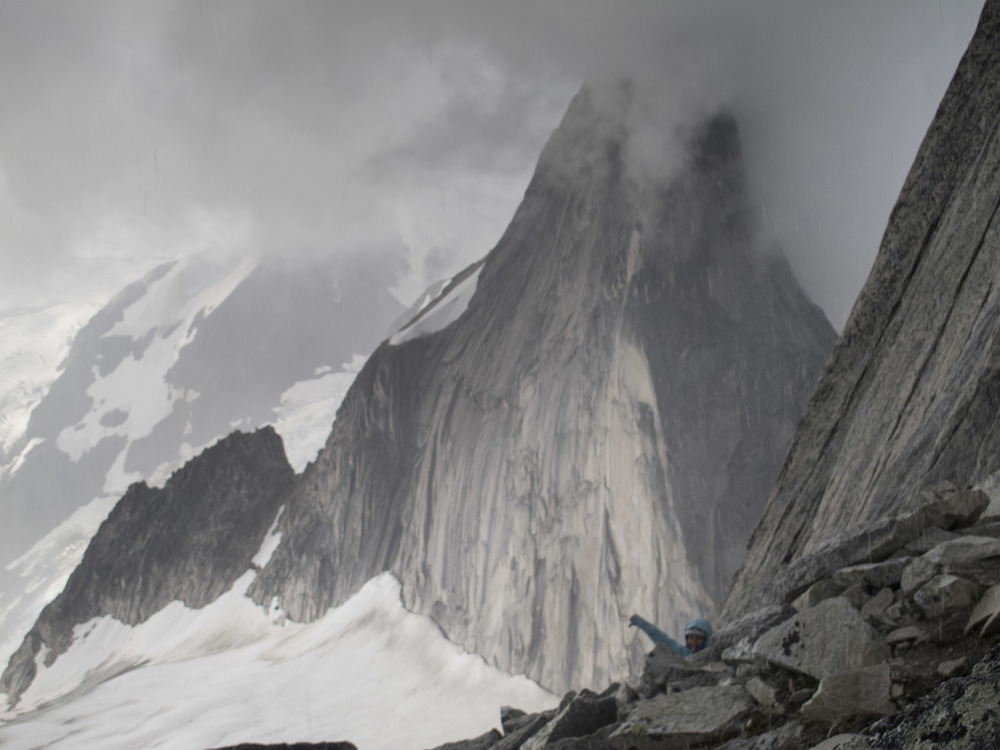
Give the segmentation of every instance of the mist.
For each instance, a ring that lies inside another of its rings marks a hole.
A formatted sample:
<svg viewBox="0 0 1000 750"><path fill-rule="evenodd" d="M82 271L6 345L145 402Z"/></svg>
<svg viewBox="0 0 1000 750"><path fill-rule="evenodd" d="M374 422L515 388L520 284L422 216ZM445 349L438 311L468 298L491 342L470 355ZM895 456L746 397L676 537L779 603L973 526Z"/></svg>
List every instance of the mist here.
<svg viewBox="0 0 1000 750"><path fill-rule="evenodd" d="M628 76L648 92L629 146L638 169L669 172L671 156L664 140L721 107L738 115L763 231L782 247L806 290L840 328L872 264L885 222L917 147L975 26L983 0L864 2L627 2L553 0L496 4L433 0L416 4L390 0L361 3L131 2L106 0L93 3L9 2L0 7L0 309L79 298L102 299L161 260L195 252L232 252L287 257L364 255L382 260L386 283L407 303L426 286L483 256L496 243L524 192L541 148L583 81Z"/></svg>

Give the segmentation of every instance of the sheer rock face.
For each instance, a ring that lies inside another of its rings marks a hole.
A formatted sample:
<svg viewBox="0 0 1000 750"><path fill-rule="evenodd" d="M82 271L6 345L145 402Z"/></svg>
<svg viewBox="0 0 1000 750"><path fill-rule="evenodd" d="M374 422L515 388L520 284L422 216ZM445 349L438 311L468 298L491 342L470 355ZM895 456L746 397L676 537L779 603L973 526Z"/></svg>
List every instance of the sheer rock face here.
<svg viewBox="0 0 1000 750"><path fill-rule="evenodd" d="M1000 133L1000 3L987 2L976 33L937 112L892 213L875 265L809 404L763 518L753 534L747 558L723 609L729 618L764 604L765 583L786 563L812 551L838 531L902 509L919 498L918 489L944 481L978 484L1000 469L1000 297L996 281L1000 276Z"/></svg>
<svg viewBox="0 0 1000 750"><path fill-rule="evenodd" d="M192 608L200 608L215 600L249 569L296 475L286 460L280 436L270 427L248 434L236 432L200 454L172 476L161 490L142 483L133 484L102 525L63 590L43 611L0 679L0 688L13 703L35 677L35 656L46 646L48 665L71 646L74 626L107 614L129 625L143 622L175 599Z"/></svg>
<svg viewBox="0 0 1000 750"><path fill-rule="evenodd" d="M836 335L820 311L804 297L780 254L760 249L746 195L736 123L720 114L693 133L680 175L668 186L648 185L630 177L623 155L630 94L623 90L611 117L585 88L542 153L538 169L508 230L484 262L475 293L461 318L440 331L375 351L345 400L325 449L307 470L280 522L281 544L250 590L258 601L269 604L275 595L293 619L312 620L350 595L375 573L390 569L403 581L405 606L432 616L450 638L505 669L526 673L551 689L602 683L623 672L625 652L640 658L644 644L625 624L634 610L677 630L688 616L709 612L738 564L749 525L759 516L798 417Z"/></svg>

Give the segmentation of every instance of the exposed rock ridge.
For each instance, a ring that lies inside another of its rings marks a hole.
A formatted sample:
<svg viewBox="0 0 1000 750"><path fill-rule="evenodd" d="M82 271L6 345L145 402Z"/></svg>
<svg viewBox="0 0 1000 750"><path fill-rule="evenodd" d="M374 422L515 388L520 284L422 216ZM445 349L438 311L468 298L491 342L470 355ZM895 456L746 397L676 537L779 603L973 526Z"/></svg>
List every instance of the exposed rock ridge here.
<svg viewBox="0 0 1000 750"><path fill-rule="evenodd" d="M948 481L979 483L1000 469L1000 423L995 418L1000 402L1000 297L995 280L1000 277L1000 71L1000 4L990 1L984 7L979 26L930 127L892 213L874 266L807 409L763 518L752 536L747 558L727 600L725 612L729 617L762 605L765 585L784 563L810 552L839 530L902 509L921 484Z"/></svg>
<svg viewBox="0 0 1000 750"><path fill-rule="evenodd" d="M631 612L642 611L666 624L711 609L739 561L740 543L771 487L796 421L835 335L820 311L805 298L778 252L761 249L747 195L735 121L719 114L691 135L685 168L669 186L639 184L631 177L622 154L630 92L620 90L611 117L584 88L548 144L513 221L481 270L476 291L462 317L440 331L376 351L346 397L325 449L306 473L280 523L282 543L250 591L260 603L276 597L292 619L310 620L343 601L374 575L388 568L403 582L405 606L434 617L448 637L505 669L526 673L551 689L606 682L629 652L641 658L640 641L621 627Z"/></svg>
<svg viewBox="0 0 1000 750"><path fill-rule="evenodd" d="M128 625L140 624L175 599L192 608L201 608L215 600L252 566L252 561L294 480L294 474L285 457L282 440L270 426L250 434L236 432L209 448L175 473L161 489L149 488L144 482L132 485L101 526L61 594L47 606L0 678L0 689L13 704L35 677L35 656L46 646L46 664L50 664L72 644L74 626L107 614Z"/></svg>

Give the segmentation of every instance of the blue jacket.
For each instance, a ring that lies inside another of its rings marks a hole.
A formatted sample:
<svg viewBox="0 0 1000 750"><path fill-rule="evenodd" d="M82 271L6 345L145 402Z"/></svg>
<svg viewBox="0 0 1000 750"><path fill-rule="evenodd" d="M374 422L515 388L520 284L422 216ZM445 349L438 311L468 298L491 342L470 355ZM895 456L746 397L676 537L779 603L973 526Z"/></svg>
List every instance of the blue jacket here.
<svg viewBox="0 0 1000 750"><path fill-rule="evenodd" d="M679 643L654 625L638 615L634 615L629 622L638 627L646 633L654 643L662 643L682 657L686 657L695 653L685 644ZM712 632L711 624L705 618L695 618L688 622L684 633L697 632L705 636L705 643L701 650L708 647Z"/></svg>

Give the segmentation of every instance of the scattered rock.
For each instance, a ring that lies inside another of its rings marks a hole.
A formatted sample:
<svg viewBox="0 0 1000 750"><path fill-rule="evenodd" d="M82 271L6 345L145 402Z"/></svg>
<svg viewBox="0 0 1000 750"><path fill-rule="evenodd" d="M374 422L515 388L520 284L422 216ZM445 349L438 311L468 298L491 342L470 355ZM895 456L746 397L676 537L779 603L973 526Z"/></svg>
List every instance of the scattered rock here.
<svg viewBox="0 0 1000 750"><path fill-rule="evenodd" d="M905 568L901 577L901 590L905 596L911 596L915 591L940 572L940 566L925 556L915 559Z"/></svg>
<svg viewBox="0 0 1000 750"><path fill-rule="evenodd" d="M738 734L751 706L749 694L741 686L731 686L696 688L679 693L661 694L650 700L639 703L624 723L608 737L610 746L619 750L681 749L711 742L721 742Z"/></svg>
<svg viewBox="0 0 1000 750"><path fill-rule="evenodd" d="M888 658L889 650L883 638L845 598L835 597L801 613L771 630L759 639L754 650L770 662L811 676L818 680L831 675L883 662Z"/></svg>
<svg viewBox="0 0 1000 750"><path fill-rule="evenodd" d="M935 547L924 555L926 559L944 566L967 563L1000 556L1000 539L983 536L961 536L961 537L944 542Z"/></svg>
<svg viewBox="0 0 1000 750"><path fill-rule="evenodd" d="M892 605L894 600L893 593L889 588L883 588L863 605L861 609L862 616L869 620L874 619L882 620L887 618L886 613L887 609Z"/></svg>
<svg viewBox="0 0 1000 750"><path fill-rule="evenodd" d="M925 529L922 534L903 548L904 551L913 555L922 555L937 546L943 542L953 539L958 538L960 534L932 526Z"/></svg>
<svg viewBox="0 0 1000 750"><path fill-rule="evenodd" d="M971 526L989 506L989 496L981 490L955 490L953 485L943 483L932 489L920 494L929 500L920 508L928 525L936 526L946 530Z"/></svg>
<svg viewBox="0 0 1000 750"><path fill-rule="evenodd" d="M911 558L906 557L891 558L883 562L850 566L839 570L832 579L834 583L839 584L845 589L860 584L867 586L873 589L879 589L898 586L904 569L909 565Z"/></svg>
<svg viewBox="0 0 1000 750"><path fill-rule="evenodd" d="M934 577L913 594L914 601L921 609L928 619L935 619L943 617L954 612L967 609L971 610L979 595L979 587L970 581L947 574L943 574Z"/></svg>
<svg viewBox="0 0 1000 750"><path fill-rule="evenodd" d="M950 679L960 674L964 669L968 662L968 657L962 657L955 659L946 661L939 664L936 671L943 679Z"/></svg>
<svg viewBox="0 0 1000 750"><path fill-rule="evenodd" d="M767 684L759 677L753 677L744 686L747 691L759 705L765 708L771 708L775 706L777 702L777 692L775 688Z"/></svg>
<svg viewBox="0 0 1000 750"><path fill-rule="evenodd" d="M775 605L756 610L745 615L737 620L718 629L713 636L709 650L713 659L719 659L723 651L739 642L746 640L753 642L763 633L792 616L795 612L793 608L787 605Z"/></svg>
<svg viewBox="0 0 1000 750"><path fill-rule="evenodd" d="M888 663L876 666L832 675L822 679L816 693L801 709L802 717L808 721L822 721L830 723L857 716L885 716L897 709L890 699L890 692L892 684Z"/></svg>
<svg viewBox="0 0 1000 750"><path fill-rule="evenodd" d="M929 638L925 630L919 626L912 625L899 628L889 633L886 637L887 644L891 646L896 646L902 643L918 644L926 642Z"/></svg>
<svg viewBox="0 0 1000 750"><path fill-rule="evenodd" d="M991 588L985 592L971 614L968 623L963 632L967 633L980 622L984 622L980 635L984 635L1000 614L1000 585Z"/></svg>
<svg viewBox="0 0 1000 750"><path fill-rule="evenodd" d="M791 606L797 611L802 611L810 608L825 600L841 594L847 586L828 578L816 582L810 586L798 597L793 601Z"/></svg>

